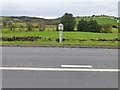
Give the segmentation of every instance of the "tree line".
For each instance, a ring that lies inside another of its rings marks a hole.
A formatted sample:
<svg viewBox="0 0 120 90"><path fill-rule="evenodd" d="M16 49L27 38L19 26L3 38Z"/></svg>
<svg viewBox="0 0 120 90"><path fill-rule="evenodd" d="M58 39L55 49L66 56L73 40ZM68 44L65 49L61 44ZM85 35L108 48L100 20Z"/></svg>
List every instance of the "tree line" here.
<svg viewBox="0 0 120 90"><path fill-rule="evenodd" d="M95 15L94 15L91 17L89 17L89 20L85 18L80 19L78 22L79 23L76 23L76 19L77 18L73 17L73 15L69 13L65 13L62 17L57 20L50 20L49 23L50 27L52 27L52 29L57 30L58 30L58 24L61 23L64 25L64 31L75 31L77 28L77 31L84 32L95 32L110 33L112 32L112 28L119 28L116 26L114 26L110 24L107 24L99 25L95 19ZM11 32L12 31L16 31L14 30L19 29L19 31L34 31L32 30L37 29L39 31L45 31L47 27L48 29L49 27L49 26L45 24L45 23L41 21L40 23L40 21L34 22L28 22L28 20L25 22L18 22L18 24L16 20L16 22L12 21L13 22L9 21L3 21L3 28L9 28ZM33 21L35 21L34 19Z"/></svg>
<svg viewBox="0 0 120 90"><path fill-rule="evenodd" d="M35 23L29 22L23 23L9 22L3 22L3 24L2 28L7 28L11 31L17 31L15 30L24 31L34 31L34 29L37 29L39 31L44 31L47 27L45 24L41 23ZM55 25L51 25L51 28L56 28Z"/></svg>
<svg viewBox="0 0 120 90"><path fill-rule="evenodd" d="M96 20L95 21L93 17L92 16L90 20L88 20L84 19L84 18L79 21L77 25L76 26L76 21L72 14L66 13L62 16L61 21L61 22L64 26L64 31L74 31L74 28L77 27L77 31L86 32L94 32L101 33L99 32L106 33L111 33L112 32L112 28L113 28L111 24L109 24L99 25Z"/></svg>

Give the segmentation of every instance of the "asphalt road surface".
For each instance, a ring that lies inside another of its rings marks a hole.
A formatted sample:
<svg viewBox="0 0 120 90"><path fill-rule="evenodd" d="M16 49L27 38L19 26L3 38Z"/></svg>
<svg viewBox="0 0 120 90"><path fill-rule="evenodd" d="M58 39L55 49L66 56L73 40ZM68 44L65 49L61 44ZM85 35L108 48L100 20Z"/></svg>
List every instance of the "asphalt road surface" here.
<svg viewBox="0 0 120 90"><path fill-rule="evenodd" d="M55 48L25 47L3 47L2 50L2 67L0 67L2 71L2 87L5 88L118 88L118 50L116 49L97 49L77 48Z"/></svg>

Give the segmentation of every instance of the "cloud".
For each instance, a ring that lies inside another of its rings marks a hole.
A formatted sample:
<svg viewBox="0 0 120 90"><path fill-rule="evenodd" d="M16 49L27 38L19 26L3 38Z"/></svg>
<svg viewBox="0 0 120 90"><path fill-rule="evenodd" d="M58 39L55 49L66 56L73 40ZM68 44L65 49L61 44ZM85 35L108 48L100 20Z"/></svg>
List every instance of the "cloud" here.
<svg viewBox="0 0 120 90"><path fill-rule="evenodd" d="M46 2L44 3L49 2L49 3L54 2L59 2L57 3L62 2L119 2L119 0L8 0L10 1L6 0L1 0L1 2Z"/></svg>
<svg viewBox="0 0 120 90"><path fill-rule="evenodd" d="M8 0L4 0L4 2L2 2L2 11L3 15L9 15L18 16L22 15L22 16L26 15L31 16L38 16L51 18L56 17L58 17L62 15L66 12L69 12L74 14L74 16L83 15L81 16L86 15L91 15L96 14L94 15L98 14L96 15L104 14L117 16L118 15L118 11L117 8L118 10L117 3L118 5L118 0L114 0L114 3L113 0L102 0L98 1L94 0L88 0L90 1L86 0L49 0L51 1L47 0L20 0L22 1L16 0L9 0L9 3Z"/></svg>

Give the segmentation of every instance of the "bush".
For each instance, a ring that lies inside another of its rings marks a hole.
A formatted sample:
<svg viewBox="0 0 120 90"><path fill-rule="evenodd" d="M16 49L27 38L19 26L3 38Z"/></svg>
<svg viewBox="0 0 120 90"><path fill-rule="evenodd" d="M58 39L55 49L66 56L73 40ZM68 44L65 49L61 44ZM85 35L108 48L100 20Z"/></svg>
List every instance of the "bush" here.
<svg viewBox="0 0 120 90"><path fill-rule="evenodd" d="M104 33L112 33L112 25L110 24L103 24L105 25L101 25L101 32Z"/></svg>
<svg viewBox="0 0 120 90"><path fill-rule="evenodd" d="M81 22L80 20L77 27L78 31L91 32L100 32L100 27L96 21L92 19L88 21L87 20L81 19Z"/></svg>
<svg viewBox="0 0 120 90"><path fill-rule="evenodd" d="M78 31L86 31L87 29L87 21L86 21L83 19L82 18L80 22L79 20L77 27Z"/></svg>
<svg viewBox="0 0 120 90"><path fill-rule="evenodd" d="M33 24L31 23L26 23L27 32L28 31L32 31L33 29Z"/></svg>

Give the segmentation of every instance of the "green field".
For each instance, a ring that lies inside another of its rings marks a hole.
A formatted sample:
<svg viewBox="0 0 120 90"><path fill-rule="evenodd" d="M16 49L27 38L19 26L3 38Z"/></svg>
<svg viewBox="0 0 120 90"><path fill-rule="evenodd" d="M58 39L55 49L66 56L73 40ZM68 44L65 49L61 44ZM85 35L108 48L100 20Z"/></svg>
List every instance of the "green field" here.
<svg viewBox="0 0 120 90"><path fill-rule="evenodd" d="M56 31L56 26L60 21L60 19L54 20L50 21L52 20L34 19L30 17L24 17L32 20L33 27L34 26L36 26L38 22L44 22L46 29L42 31L39 31L39 29L35 27L34 27L32 31L27 31L27 30L26 26L27 22L22 20L25 20L21 18L20 21L16 22L13 22L13 25L14 23L16 27L15 30L11 31L8 27L4 28L2 28L2 36L0 37L7 37L7 38L15 36L16 37L21 37L34 36L34 37L38 36L42 38L35 41L3 41L0 42L2 44L30 44L45 45L50 46L48 45L59 46L77 46L118 46L119 39L118 41L114 41L114 39L118 38L118 28L117 19L116 21L115 17L107 16L98 16L94 17L88 16L90 17L85 16L87 17L75 17L76 23L75 31L71 32L63 32L63 39L64 39L62 43L59 43L58 41L59 33L60 32ZM116 28L112 28L112 33L101 33L83 32L77 32L77 27L78 21L82 19L83 18L87 20L90 20L91 18L96 20L97 21L99 25L107 24L111 24L112 26L116 26ZM13 20L13 18L9 18L5 17L2 19L4 20L8 19ZM22 30L20 30L20 26L22 25L24 26ZM106 41L100 41L100 39L106 39ZM54 21L54 24L51 24L51 22L53 23Z"/></svg>
<svg viewBox="0 0 120 90"><path fill-rule="evenodd" d="M63 45L72 46L118 46L118 42L116 41L92 41L89 39L97 39L102 38L109 39L118 38L118 33L99 33L83 32L63 32L63 38L68 39L70 40L68 41L63 41L61 44L55 40L59 37L59 32L55 31L53 32L16 32L2 33L2 37L8 37L17 36L21 37L26 36L39 36L43 37L42 39L35 41L8 41L10 42L6 41L0 42L3 44L31 44L46 45L52 45L59 46ZM46 38L50 38L51 40L52 41L45 39ZM83 39L83 40L87 40L85 41L79 41Z"/></svg>
<svg viewBox="0 0 120 90"><path fill-rule="evenodd" d="M92 38L114 38L118 37L118 33L99 33L85 32L63 32L63 37L74 38L83 38L87 39ZM59 36L59 32L55 31L56 32L52 31L54 32L50 31L52 32L16 32L2 33L2 36L43 36L53 38L57 38Z"/></svg>
<svg viewBox="0 0 120 90"><path fill-rule="evenodd" d="M107 24L116 25L117 25L117 20L113 19L109 17L94 17L96 18L92 18L96 20L99 25ZM76 22L78 23L78 21L82 19L82 17L78 18L76 18ZM93 17L87 17L84 19L89 20Z"/></svg>

